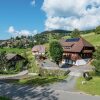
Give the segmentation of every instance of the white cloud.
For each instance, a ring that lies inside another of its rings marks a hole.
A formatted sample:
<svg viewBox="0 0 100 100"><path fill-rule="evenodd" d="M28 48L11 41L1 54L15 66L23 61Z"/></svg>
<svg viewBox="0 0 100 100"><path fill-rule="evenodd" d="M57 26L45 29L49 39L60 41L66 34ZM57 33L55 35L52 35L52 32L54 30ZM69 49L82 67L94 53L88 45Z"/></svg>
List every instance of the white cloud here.
<svg viewBox="0 0 100 100"><path fill-rule="evenodd" d="M15 36L23 36L21 35L26 36L33 35L37 34L37 30L30 31L25 29L23 30L18 31L16 30L15 29L13 26L11 26L8 28L8 32Z"/></svg>
<svg viewBox="0 0 100 100"><path fill-rule="evenodd" d="M32 6L35 6L36 1L34 0L32 0L31 3Z"/></svg>
<svg viewBox="0 0 100 100"><path fill-rule="evenodd" d="M39 31L35 30L32 32L34 35L38 33L38 32Z"/></svg>
<svg viewBox="0 0 100 100"><path fill-rule="evenodd" d="M8 30L9 33L14 33L15 31L14 27L12 26L10 26Z"/></svg>
<svg viewBox="0 0 100 100"><path fill-rule="evenodd" d="M43 7L42 5L42 10L45 11L45 12L47 16L47 20L45 22L46 29L69 29L71 30L75 28L81 29L81 30L94 28L99 25L100 25L100 0L44 0Z"/></svg>

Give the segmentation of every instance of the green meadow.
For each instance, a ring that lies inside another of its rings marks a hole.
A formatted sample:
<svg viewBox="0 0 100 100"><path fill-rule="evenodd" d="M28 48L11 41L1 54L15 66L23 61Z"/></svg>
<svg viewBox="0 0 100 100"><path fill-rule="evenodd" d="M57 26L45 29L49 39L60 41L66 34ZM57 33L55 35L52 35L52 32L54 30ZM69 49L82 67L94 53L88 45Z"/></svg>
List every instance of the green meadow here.
<svg viewBox="0 0 100 100"><path fill-rule="evenodd" d="M96 34L92 32L93 33L83 34L81 36L93 45L96 46L100 46L100 34ZM70 38L70 36L64 36L66 37L62 37L66 39Z"/></svg>
<svg viewBox="0 0 100 100"><path fill-rule="evenodd" d="M5 51L8 53L15 53L20 54L26 51L26 49L13 48L0 48L0 52Z"/></svg>
<svg viewBox="0 0 100 100"><path fill-rule="evenodd" d="M78 90L89 94L96 95L100 95L100 77L96 76L94 76L92 80L88 81L86 81L86 83L82 85L82 81L85 81L83 77L82 79L82 77L77 80L76 87Z"/></svg>
<svg viewBox="0 0 100 100"><path fill-rule="evenodd" d="M90 33L88 34L82 35L83 39L84 38L89 42L95 46L100 46L100 34Z"/></svg>

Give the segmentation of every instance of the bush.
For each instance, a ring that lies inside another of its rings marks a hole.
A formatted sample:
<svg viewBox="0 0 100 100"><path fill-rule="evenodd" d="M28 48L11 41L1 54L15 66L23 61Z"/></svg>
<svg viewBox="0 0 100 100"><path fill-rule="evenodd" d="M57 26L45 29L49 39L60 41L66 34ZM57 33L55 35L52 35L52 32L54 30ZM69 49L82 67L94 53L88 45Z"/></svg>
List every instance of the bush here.
<svg viewBox="0 0 100 100"><path fill-rule="evenodd" d="M57 70L46 69L40 68L39 72L39 76L67 76L68 75L70 71L68 70L69 71Z"/></svg>
<svg viewBox="0 0 100 100"><path fill-rule="evenodd" d="M68 75L70 72L70 70L66 71L65 70L64 76Z"/></svg>
<svg viewBox="0 0 100 100"><path fill-rule="evenodd" d="M100 73L100 46L98 46L94 54L94 61L92 63L94 67L95 65L95 71Z"/></svg>
<svg viewBox="0 0 100 100"><path fill-rule="evenodd" d="M100 26L97 26L95 30L96 35L97 34L100 34Z"/></svg>
<svg viewBox="0 0 100 100"><path fill-rule="evenodd" d="M15 68L15 72L19 72L23 70L24 61L19 61L18 63L17 61Z"/></svg>
<svg viewBox="0 0 100 100"><path fill-rule="evenodd" d="M11 100L11 99L4 97L0 96L0 100Z"/></svg>
<svg viewBox="0 0 100 100"><path fill-rule="evenodd" d="M91 76L100 76L100 72L96 71L93 71L89 72Z"/></svg>

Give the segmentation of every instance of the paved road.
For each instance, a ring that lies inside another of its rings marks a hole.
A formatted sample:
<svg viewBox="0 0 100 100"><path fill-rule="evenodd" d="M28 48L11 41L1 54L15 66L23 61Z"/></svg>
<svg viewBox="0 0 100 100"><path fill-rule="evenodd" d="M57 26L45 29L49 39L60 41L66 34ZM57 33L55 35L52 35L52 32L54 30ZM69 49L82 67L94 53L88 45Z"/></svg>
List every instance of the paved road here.
<svg viewBox="0 0 100 100"><path fill-rule="evenodd" d="M79 77L81 74L84 68L85 71L87 67L85 66L80 67L82 68L74 68L74 66L71 70L71 72L68 78L61 82L57 83L42 87L29 86L29 85L26 86L9 84L4 83L0 83L0 95L7 96L13 99L14 100L100 100L100 96L94 96L83 94L79 94L81 93L76 92L75 87L75 85L77 77Z"/></svg>
<svg viewBox="0 0 100 100"><path fill-rule="evenodd" d="M76 81L78 77L74 76L68 76L68 78L61 82L56 83L49 85L49 87L55 90L57 90L70 91L71 92L76 91L75 88Z"/></svg>
<svg viewBox="0 0 100 100"><path fill-rule="evenodd" d="M1 75L0 77L0 80L5 79L19 79L28 74L28 70L25 70L17 74L13 75L7 75L9 76L5 75Z"/></svg>
<svg viewBox="0 0 100 100"><path fill-rule="evenodd" d="M48 87L50 86L41 87L25 86L18 85L8 84L4 84L0 83L0 95L7 96L13 99L14 100L100 100L100 96L94 96L82 94L73 92L69 92L62 90L58 90Z"/></svg>

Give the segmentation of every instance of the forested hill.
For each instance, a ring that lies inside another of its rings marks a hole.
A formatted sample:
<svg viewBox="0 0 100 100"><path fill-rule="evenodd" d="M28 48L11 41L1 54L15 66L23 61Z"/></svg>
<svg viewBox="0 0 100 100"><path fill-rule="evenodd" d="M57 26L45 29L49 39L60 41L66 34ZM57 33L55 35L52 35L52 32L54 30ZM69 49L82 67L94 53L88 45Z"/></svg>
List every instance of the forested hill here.
<svg viewBox="0 0 100 100"><path fill-rule="evenodd" d="M57 34L61 33L63 34L64 33L65 34L70 33L73 31L61 30L50 30L52 31L47 31L41 32L41 34L45 34L52 33L59 33Z"/></svg>
<svg viewBox="0 0 100 100"><path fill-rule="evenodd" d="M53 37L53 39L60 39L60 38L68 35L72 32L71 31L61 30L54 30L50 31L45 31L37 34L33 36L27 36L29 37L24 36L18 37L18 36L15 38L11 38L8 40L2 41L4 40L0 41L0 46L3 47L12 47L17 48L15 47L20 48L24 48L31 47L37 44L41 44L48 43L49 39L49 36Z"/></svg>
<svg viewBox="0 0 100 100"><path fill-rule="evenodd" d="M48 43L50 39L54 39L58 40L62 38L62 37L69 36L71 35L72 31L62 30L53 30L51 31L45 31L37 34L33 36L27 36L29 37L24 36L18 37L18 36L15 38L11 38L8 40L0 41L0 47L6 47L21 48L30 48L34 46L35 45ZM79 30L80 34L86 34L92 32L94 32L94 30L90 30L86 31L82 31L80 32Z"/></svg>

